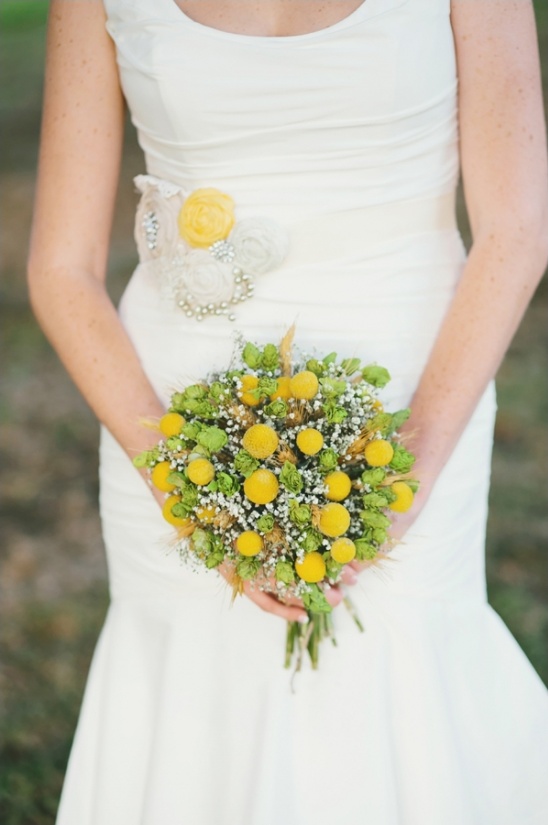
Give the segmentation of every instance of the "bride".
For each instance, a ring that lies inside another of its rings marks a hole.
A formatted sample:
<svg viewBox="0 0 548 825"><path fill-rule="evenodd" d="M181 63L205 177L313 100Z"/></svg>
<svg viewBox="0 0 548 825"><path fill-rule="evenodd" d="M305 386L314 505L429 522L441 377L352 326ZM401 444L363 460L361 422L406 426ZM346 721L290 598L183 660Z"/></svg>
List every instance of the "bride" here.
<svg viewBox="0 0 548 825"><path fill-rule="evenodd" d="M548 700L543 685L486 599L483 553L495 401L493 378L548 261L548 185L546 143L534 15L530 0L149 0L51 0L49 17L44 110L28 273L31 301L37 318L101 425L101 515L110 576L111 606L95 652L63 791L57 825L278 825L377 824L381 825L540 825L548 819ZM342 586L331 589L339 646L326 652L318 672L303 671L294 697L278 658L286 619L304 619L304 607L252 589L231 609L218 572L192 574L162 550L170 533L160 513L164 498L130 460L158 439L138 421L163 416L173 387L227 365L235 328L253 341L275 341L296 317L298 344L382 362L394 376L391 402L413 407L409 423L421 486L415 506L392 523L394 565L380 578L370 567L348 566ZM201 187L214 187L233 196L238 216L267 216L286 226L292 246L304 252L257 280L254 297L238 306L233 323L223 316L196 321L196 312L170 301L160 284L169 256L171 197L184 198ZM116 309L105 288L110 235L119 174L126 105L137 130L147 173L135 179L141 195L135 234L140 260ZM467 256L455 223L454 195L461 172L474 243ZM358 635L339 602L350 587L367 631Z"/></svg>

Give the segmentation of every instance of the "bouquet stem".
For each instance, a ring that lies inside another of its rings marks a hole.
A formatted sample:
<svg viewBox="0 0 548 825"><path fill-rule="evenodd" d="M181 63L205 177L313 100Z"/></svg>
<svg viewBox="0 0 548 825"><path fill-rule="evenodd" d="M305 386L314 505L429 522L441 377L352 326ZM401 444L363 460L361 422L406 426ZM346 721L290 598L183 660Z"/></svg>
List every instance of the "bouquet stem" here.
<svg viewBox="0 0 548 825"><path fill-rule="evenodd" d="M304 655L307 650L310 658L312 669L317 670L319 659L319 644L325 638L330 638L333 645L337 644L334 634L332 614L307 611L309 620L306 625L299 622L288 622L287 627L285 653L285 667L290 668L294 655L296 655L293 676L301 669ZM345 595L343 602L360 632L364 632L364 627L350 598Z"/></svg>

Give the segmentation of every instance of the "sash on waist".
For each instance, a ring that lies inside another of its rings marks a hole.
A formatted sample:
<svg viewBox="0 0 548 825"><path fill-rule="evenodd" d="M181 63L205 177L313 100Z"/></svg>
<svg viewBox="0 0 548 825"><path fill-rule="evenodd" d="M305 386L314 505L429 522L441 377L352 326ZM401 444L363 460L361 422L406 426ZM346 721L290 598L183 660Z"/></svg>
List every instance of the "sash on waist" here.
<svg viewBox="0 0 548 825"><path fill-rule="evenodd" d="M289 251L284 264L291 266L343 258L362 253L367 244L375 245L408 235L456 229L455 202L454 191L431 197L373 205L354 210L332 213L289 224Z"/></svg>
<svg viewBox="0 0 548 825"><path fill-rule="evenodd" d="M212 316L223 316L235 321L235 306L253 298L256 281L275 276L277 269L337 260L359 256L365 249L411 235L456 229L454 191L427 197L366 206L359 209L321 214L307 219L285 224L260 215L237 219L237 206L229 196L213 188L196 189L187 196L179 185L148 175L138 175L133 179L141 195L135 218L135 238L142 266L154 277L163 293L179 307L183 313L200 321Z"/></svg>

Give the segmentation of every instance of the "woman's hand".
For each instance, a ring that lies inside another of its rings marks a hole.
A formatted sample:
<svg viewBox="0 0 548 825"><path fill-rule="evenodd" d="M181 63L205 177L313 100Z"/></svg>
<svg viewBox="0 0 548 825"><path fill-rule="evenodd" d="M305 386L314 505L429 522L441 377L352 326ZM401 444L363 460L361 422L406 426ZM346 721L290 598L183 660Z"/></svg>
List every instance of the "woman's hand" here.
<svg viewBox="0 0 548 825"><path fill-rule="evenodd" d="M308 621L308 616L301 600L293 597L288 597L282 600L272 593L261 590L247 580L243 585L243 593L261 609L288 621L298 621L304 623ZM325 590L326 599L332 607L338 606L345 596L338 584ZM217 568L222 576L226 579L228 583L232 585L233 569L229 564L224 563ZM342 582L346 584L353 584L358 580L355 572L347 568L343 572ZM275 581L270 578L269 583L270 587L275 588Z"/></svg>

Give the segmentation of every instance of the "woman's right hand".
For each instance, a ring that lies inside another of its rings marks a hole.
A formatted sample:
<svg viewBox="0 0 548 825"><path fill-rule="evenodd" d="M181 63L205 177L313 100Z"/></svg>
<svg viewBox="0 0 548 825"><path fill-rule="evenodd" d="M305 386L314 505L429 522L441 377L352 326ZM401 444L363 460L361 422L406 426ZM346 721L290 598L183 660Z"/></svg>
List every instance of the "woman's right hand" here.
<svg viewBox="0 0 548 825"><path fill-rule="evenodd" d="M308 615L300 598L288 597L282 601L273 593L262 590L247 580L243 585L243 594L265 612L271 613L287 621L298 621L304 623L308 622ZM344 595L339 585L334 585L325 590L325 595L328 602L334 607L338 606L343 599ZM343 571L342 580L344 584L350 585L357 582L357 574L349 567ZM225 562L217 568L230 585L232 584L233 568ZM275 582L272 578L269 582L270 586L275 587Z"/></svg>

